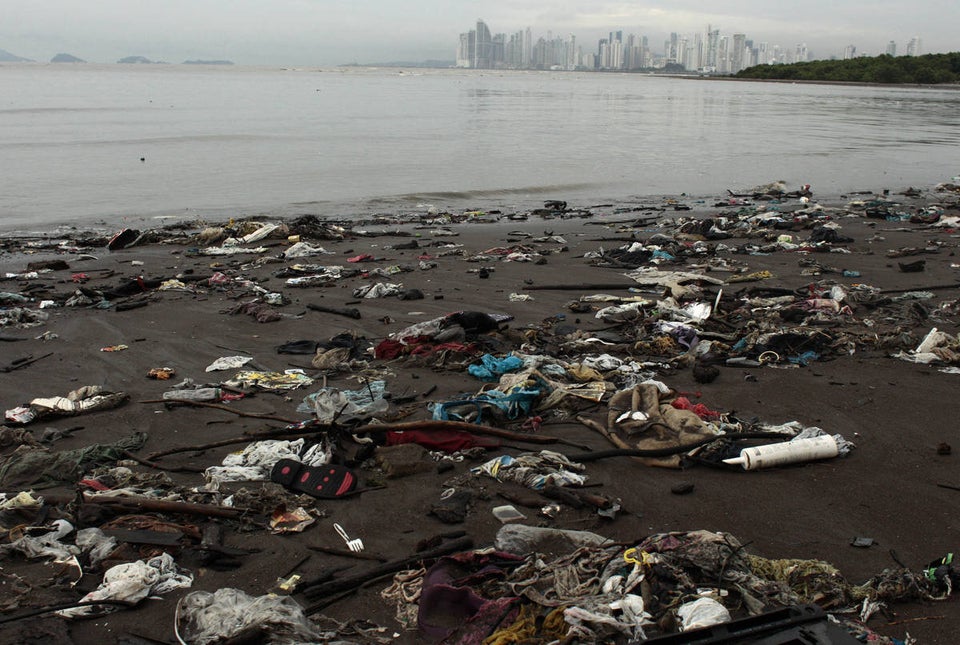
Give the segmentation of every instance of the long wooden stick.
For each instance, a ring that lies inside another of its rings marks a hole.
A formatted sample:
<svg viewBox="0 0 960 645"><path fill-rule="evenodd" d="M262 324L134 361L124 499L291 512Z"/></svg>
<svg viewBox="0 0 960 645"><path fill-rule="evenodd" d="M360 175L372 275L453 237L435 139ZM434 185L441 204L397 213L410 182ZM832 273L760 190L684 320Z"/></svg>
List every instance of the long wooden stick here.
<svg viewBox="0 0 960 645"><path fill-rule="evenodd" d="M407 422L362 425L349 431L354 434L365 433L380 433L392 431L420 430L425 431L442 431L457 430L475 434L488 435L520 442L543 444L562 443L589 450L589 448L555 436L521 433L493 427L458 421L423 420Z"/></svg>
<svg viewBox="0 0 960 645"><path fill-rule="evenodd" d="M307 545L307 548L310 550L337 556L348 557L357 559L370 560L381 562L388 561L384 557L361 552L356 552L345 549L334 548L321 545Z"/></svg>
<svg viewBox="0 0 960 645"><path fill-rule="evenodd" d="M308 589L304 594L311 599L322 598L343 591L351 590L361 585L368 580L406 569L415 563L425 560L435 559L442 556L466 550L473 547L473 538L466 536L446 543L433 549L421 552L412 556L388 562L363 572L330 581ZM305 613L309 615L321 609L326 603L318 603L306 609Z"/></svg>
<svg viewBox="0 0 960 645"><path fill-rule="evenodd" d="M348 308L332 307L311 303L306 303L307 308L315 311L340 315L355 319L361 319L361 312L356 308Z"/></svg>
<svg viewBox="0 0 960 645"><path fill-rule="evenodd" d="M585 284L568 284L546 285L530 285L523 287L527 290L554 290L585 291L613 289L628 289L638 287L638 283L589 283Z"/></svg>
<svg viewBox="0 0 960 645"><path fill-rule="evenodd" d="M27 366L33 363L53 355L53 351L44 355L37 357L30 357L16 361L7 366L0 368L0 372L7 373Z"/></svg>
<svg viewBox="0 0 960 645"><path fill-rule="evenodd" d="M167 466L160 465L142 458L127 450L124 450L122 454L127 458L150 468L172 472L181 472L202 473L205 469L196 467L184 466L181 467Z"/></svg>
<svg viewBox="0 0 960 645"><path fill-rule="evenodd" d="M234 409L224 405L213 403L183 399L169 398L171 399L153 399L140 401L145 404L158 403L174 403L190 405L198 407L205 407L230 412L239 416L244 417L273 420L289 424L299 423L301 420L295 420L264 413L246 412Z"/></svg>
<svg viewBox="0 0 960 645"><path fill-rule="evenodd" d="M126 496L122 497L94 496L83 495L82 499L83 503L113 506L130 506L149 511L173 513L179 513L230 518L234 518L251 512L245 509L217 506L217 505L161 500L151 498ZM42 495L45 502L54 503L70 503L77 500L76 496L52 495Z"/></svg>
<svg viewBox="0 0 960 645"><path fill-rule="evenodd" d="M928 291L949 289L956 288L960 288L960 283L933 285L919 287L895 288L880 290L880 294L889 294L904 293L912 291Z"/></svg>
<svg viewBox="0 0 960 645"><path fill-rule="evenodd" d="M160 451L147 455L146 460L153 461L161 457L186 452L195 452L242 443L251 443L255 441L262 440L255 437L247 436L242 437L236 437L200 445L190 446L183 446ZM269 436L274 439L277 435L264 435L264 437ZM298 436L303 436L303 433L299 433Z"/></svg>
<svg viewBox="0 0 960 645"><path fill-rule="evenodd" d="M124 506L132 505L144 510L160 512L179 513L230 518L238 517L250 511L242 509L205 504L159 500L147 498L113 497L89 498L85 496L84 503L91 503Z"/></svg>

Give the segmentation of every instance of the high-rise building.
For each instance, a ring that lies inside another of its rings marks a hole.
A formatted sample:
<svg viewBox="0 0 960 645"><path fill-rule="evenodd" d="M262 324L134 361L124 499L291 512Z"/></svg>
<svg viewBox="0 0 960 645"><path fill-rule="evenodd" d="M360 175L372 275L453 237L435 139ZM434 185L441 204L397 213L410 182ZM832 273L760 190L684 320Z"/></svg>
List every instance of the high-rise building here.
<svg viewBox="0 0 960 645"><path fill-rule="evenodd" d="M501 68L505 65L506 43L506 34L502 33L494 35L491 41L490 60L490 66L494 68Z"/></svg>
<svg viewBox="0 0 960 645"><path fill-rule="evenodd" d="M492 39L490 31L486 24L482 20L478 19L476 26L476 42L474 50L474 55L472 67L478 69L488 69L492 67L493 57L492 58L493 48Z"/></svg>
<svg viewBox="0 0 960 645"><path fill-rule="evenodd" d="M524 32L518 31L511 35L505 45L504 59L504 63L507 67L514 68L524 68L524 62L523 56L524 50Z"/></svg>
<svg viewBox="0 0 960 645"><path fill-rule="evenodd" d="M892 57L896 56L897 47L895 41L890 40L886 47L885 54Z"/></svg>
<svg viewBox="0 0 960 645"><path fill-rule="evenodd" d="M665 48L666 63L675 63L679 62L680 54L680 38L678 34L674 32L671 32L669 41L667 41Z"/></svg>
<svg viewBox="0 0 960 645"><path fill-rule="evenodd" d="M769 62L772 64L777 63L781 63L786 62L786 53L779 45L775 45L773 48L772 54Z"/></svg>
<svg viewBox="0 0 960 645"><path fill-rule="evenodd" d="M752 39L747 39L745 42L744 68L747 68L755 66L759 64L759 49L755 47Z"/></svg>
<svg viewBox="0 0 960 645"><path fill-rule="evenodd" d="M921 39L918 37L913 37L909 42L906 49L906 56L917 56L921 55Z"/></svg>
<svg viewBox="0 0 960 645"><path fill-rule="evenodd" d="M630 34L624 44L624 69L629 70L634 70L643 69L651 66L649 58L648 43L647 36L639 37L634 34Z"/></svg>
<svg viewBox="0 0 960 645"><path fill-rule="evenodd" d="M722 74L726 74L730 73L729 48L730 50L729 39L727 36L719 37L717 56L717 64L716 71Z"/></svg>
<svg viewBox="0 0 960 645"><path fill-rule="evenodd" d="M460 35L456 58L456 66L464 68L472 68L475 54L476 36L476 31L472 30Z"/></svg>
<svg viewBox="0 0 960 645"><path fill-rule="evenodd" d="M746 34L734 34L733 39L733 44L731 54L731 62L730 73L736 73L745 68L746 46Z"/></svg>
<svg viewBox="0 0 960 645"><path fill-rule="evenodd" d="M708 24L707 31L707 39L705 57L703 66L707 72L717 71L718 65L719 29L712 29Z"/></svg>
<svg viewBox="0 0 960 645"><path fill-rule="evenodd" d="M757 59L756 64L761 65L772 64L772 52L768 48L768 44L765 42L761 42L757 48Z"/></svg>
<svg viewBox="0 0 960 645"><path fill-rule="evenodd" d="M599 49L599 65L600 69L611 70L617 70L624 68L624 55L623 44L621 40L611 40L601 39Z"/></svg>
<svg viewBox="0 0 960 645"><path fill-rule="evenodd" d="M852 59L856 57L856 46L851 44L852 45L847 45L844 49L843 60L848 60Z"/></svg>

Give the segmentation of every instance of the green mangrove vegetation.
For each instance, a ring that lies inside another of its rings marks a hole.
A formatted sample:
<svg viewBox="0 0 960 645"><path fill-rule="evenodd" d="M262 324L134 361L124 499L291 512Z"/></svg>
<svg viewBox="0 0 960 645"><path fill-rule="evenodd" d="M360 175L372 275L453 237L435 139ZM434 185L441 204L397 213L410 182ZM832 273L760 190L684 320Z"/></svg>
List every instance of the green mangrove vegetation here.
<svg viewBox="0 0 960 645"><path fill-rule="evenodd" d="M812 81L855 82L891 84L939 84L960 83L960 51L951 53L893 57L888 55L872 57L861 57L845 60L823 60L781 65L760 65L745 69L736 74L736 78Z"/></svg>

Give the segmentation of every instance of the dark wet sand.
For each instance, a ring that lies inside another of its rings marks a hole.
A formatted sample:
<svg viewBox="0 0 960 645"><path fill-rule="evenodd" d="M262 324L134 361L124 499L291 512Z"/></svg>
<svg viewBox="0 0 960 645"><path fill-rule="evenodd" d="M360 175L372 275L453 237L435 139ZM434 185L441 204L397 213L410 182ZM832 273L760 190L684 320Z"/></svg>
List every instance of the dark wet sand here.
<svg viewBox="0 0 960 645"><path fill-rule="evenodd" d="M955 455L938 455L941 442L959 449L956 398L958 376L889 357L894 350L911 348L932 327L957 333L957 309L929 319L940 304L960 299L955 231L859 217L839 219L851 253L734 255L753 271L769 269L776 277L760 282L724 286L725 307L733 309L737 291L753 286L799 288L821 279L845 285L861 282L888 290L949 285L911 315L901 319L858 308L830 329L867 333L862 320L874 318L878 338L899 326L904 335L902 347L858 347L855 352L796 369L720 367L720 376L710 384L696 384L688 367L662 371L659 378L676 390L701 393L700 402L743 419L779 423L795 420L843 435L857 445L850 457L755 472L726 471L700 466L685 470L652 468L621 457L589 463L587 473L599 492L622 500L623 512L612 522L585 510L564 509L550 525L561 528L588 529L625 543L662 531L703 529L728 532L749 545L750 552L772 558L822 559L835 565L850 582L860 583L898 560L915 570L957 548L959 491L960 477ZM516 317L508 327L521 331L557 314L584 331L609 327L589 314L572 314L565 305L579 296L606 290L528 290L529 285L628 282L621 269L591 267L583 253L619 243L598 238L645 239L659 230L651 224L635 228L600 221L627 222L639 213L453 225L457 237L432 239L428 229L417 231L421 245L435 239L463 244L470 252L505 244L514 230L563 235L568 251L548 254L546 264L504 262L474 264L456 256L437 259L438 269L401 274L397 281L425 292L423 301L363 300L358 320L307 310L306 303L345 306L360 278L325 288L282 289L293 301L278 311L299 316L261 325L250 316L224 313L235 302L224 292L154 292L147 306L127 311L55 308L44 326L3 332L29 340L0 343L0 363L52 354L20 369L0 374L4 409L90 384L130 393L130 403L113 410L35 423L29 429L82 427L53 447L60 450L116 440L138 430L150 436L140 456L174 446L198 445L283 425L215 410L147 403L185 376L203 382L225 378L230 372L205 374L204 368L221 355L246 354L267 370L309 365L309 356L277 355L278 344L297 339L325 340L347 330L377 340L409 324L459 310L507 312ZM427 472L387 481L387 487L343 500L316 502L326 516L301 534L273 535L264 529L242 532L225 522L228 546L260 548L233 571L221 572L182 563L197 575L192 590L238 587L254 595L265 593L296 564L306 579L333 565L354 564L357 572L369 563L309 550L310 545L340 546L332 522L363 538L367 552L392 559L412 554L420 539L461 528L480 546L490 545L500 525L489 510L503 502L495 493L515 487L490 480L481 481L488 498L476 502L462 525L445 525L425 512L438 499L446 479L463 473L475 463L463 462L448 473ZM0 291L16 292L28 284L41 284L49 297L73 292L70 275L81 271L92 277L86 287L106 289L134 276L171 277L191 268L198 276L218 270L262 281L263 287L280 290L284 282L272 274L284 264L247 265L253 256L226 258L190 256L187 245L153 244L114 252L96 248L93 260L69 254L4 252L0 257L3 271L24 271L28 262L60 258L70 267L32 280L6 280ZM74 643L115 642L128 633L172 643L175 602L186 590L100 618L66 624ZM462 372L371 360L370 368L385 372L390 392L418 397L411 420L428 418L425 401L443 401L480 388L479 382ZM868 625L882 634L902 638L908 632L922 643L951 643L960 629L956 601L892 605L890 618L878 614ZM346 257L366 252L387 258L370 266L415 262L418 251L383 250L410 238L383 236L316 242L337 254L304 261L342 264ZM35 588L20 609L78 598L80 594L50 583L54 568L17 557L4 560L2 573L23 576ZM394 633L393 609L378 597L387 579L329 606L323 613L341 620L363 616ZM284 395L265 393L229 404L237 410L304 419L295 406L320 384ZM575 422L548 422L543 431L600 449L610 447L604 438ZM230 447L164 457L163 465L204 467L220 463ZM47 617L0 626L0 640L14 642L31 630L61 619ZM804 257L860 273L860 277L800 275ZM939 252L897 260L886 256L890 249L924 246L939 242ZM178 372L171 383L147 379L147 371L164 365ZM901 273L896 262L926 259L924 272ZM329 377L329 385L353 390L358 383L344 374ZM183 486L203 485L200 474L170 473ZM694 483L692 495L672 495L671 488L682 482ZM94 589L102 574L94 573L81 583L82 590ZM533 302L508 302L511 292L530 293ZM273 256L288 245L283 239L266 241ZM869 549L849 545L858 536L876 541ZM494 265L487 280L469 271ZM128 344L126 351L106 353L100 347ZM397 642L417 642L416 633L406 632ZM54 340L35 340L45 330L58 335ZM705 207L699 215L717 215L722 209ZM809 230L783 232L805 240ZM370 225L369 230L394 230L392 225ZM70 493L69 485L43 492ZM111 278L99 279L100 270L113 270ZM899 198L912 209L921 202Z"/></svg>

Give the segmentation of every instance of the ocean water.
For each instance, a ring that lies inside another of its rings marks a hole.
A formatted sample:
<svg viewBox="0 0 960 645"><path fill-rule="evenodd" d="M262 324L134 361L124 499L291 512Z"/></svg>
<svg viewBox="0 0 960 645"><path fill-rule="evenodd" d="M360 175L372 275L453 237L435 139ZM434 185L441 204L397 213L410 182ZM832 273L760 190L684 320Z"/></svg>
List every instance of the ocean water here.
<svg viewBox="0 0 960 645"><path fill-rule="evenodd" d="M711 197L780 179L793 186L810 183L815 193L928 187L960 174L960 92L952 89L862 87L696 80L629 74L372 69L282 69L169 65L68 65L0 64L0 227L5 229L66 223L119 225L130 218L315 214L331 216L414 210L428 206L530 208L547 199L563 199L575 205L633 201L648 196L683 193Z"/></svg>

